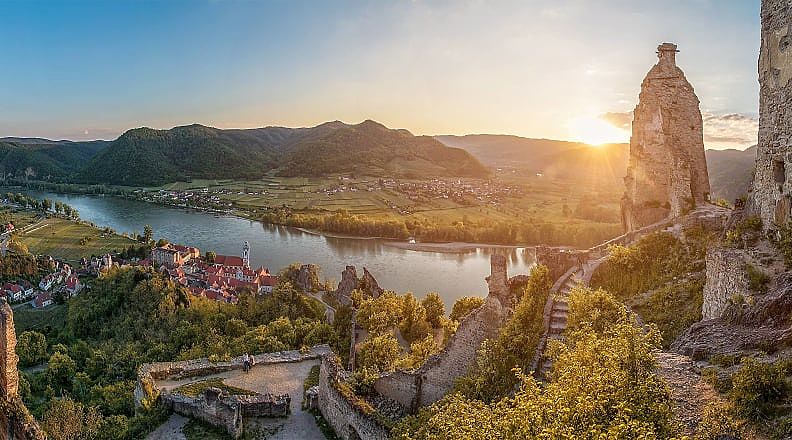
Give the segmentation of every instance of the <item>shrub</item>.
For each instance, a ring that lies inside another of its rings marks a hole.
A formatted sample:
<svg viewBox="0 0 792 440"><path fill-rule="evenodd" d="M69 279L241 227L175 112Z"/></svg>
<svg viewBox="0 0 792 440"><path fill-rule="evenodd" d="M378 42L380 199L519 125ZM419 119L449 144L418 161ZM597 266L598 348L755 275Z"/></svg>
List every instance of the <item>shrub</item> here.
<svg viewBox="0 0 792 440"><path fill-rule="evenodd" d="M469 313L484 304L485 300L481 297L467 296L458 299L454 304L449 318L453 321L460 321Z"/></svg>
<svg viewBox="0 0 792 440"><path fill-rule="evenodd" d="M752 358L747 358L742 361L741 367L732 377L732 388L729 395L734 403L738 414L756 420L767 418L774 414L775 407L789 394L790 386L786 378L787 370L786 365L782 364L763 363Z"/></svg>
<svg viewBox="0 0 792 440"><path fill-rule="evenodd" d="M750 264L746 264L746 270L749 282L749 288L753 291L764 293L767 291L767 286L770 280L770 277L760 269L757 268Z"/></svg>

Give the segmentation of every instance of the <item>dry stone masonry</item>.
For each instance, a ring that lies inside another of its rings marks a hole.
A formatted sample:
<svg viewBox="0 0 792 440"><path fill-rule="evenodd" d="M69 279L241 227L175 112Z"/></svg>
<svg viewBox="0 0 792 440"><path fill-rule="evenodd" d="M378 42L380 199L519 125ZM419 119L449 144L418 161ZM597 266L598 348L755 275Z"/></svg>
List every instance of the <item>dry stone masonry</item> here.
<svg viewBox="0 0 792 440"><path fill-rule="evenodd" d="M703 124L697 96L681 69L676 64L677 45L663 42L658 48L659 61L649 72L643 81L638 104L634 112L628 173L625 179L626 191L622 201L622 222L626 231L633 231L668 218L678 217L694 206L708 201L710 189L703 144Z"/></svg>
<svg viewBox="0 0 792 440"><path fill-rule="evenodd" d="M751 202L751 209L762 218L765 229L770 229L775 224L782 224L789 221L792 207L792 136L792 58L792 26L792 7L788 0L762 0L762 14L761 47L759 65L760 102L758 146Z"/></svg>

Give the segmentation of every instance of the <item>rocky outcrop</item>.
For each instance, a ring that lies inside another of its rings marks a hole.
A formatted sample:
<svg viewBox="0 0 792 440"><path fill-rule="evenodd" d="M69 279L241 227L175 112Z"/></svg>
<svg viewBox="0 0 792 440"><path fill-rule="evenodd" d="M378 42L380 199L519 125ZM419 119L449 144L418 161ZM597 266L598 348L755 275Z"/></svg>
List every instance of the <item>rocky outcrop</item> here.
<svg viewBox="0 0 792 440"><path fill-rule="evenodd" d="M792 48L789 43L792 38L792 30L789 25L792 20L792 11L787 0L763 0L761 14L762 27L761 32L761 48L759 62L760 101L759 112L759 135L750 209L761 217L765 229L770 229L775 224L784 224L790 220L792 212L792 142L792 80Z"/></svg>
<svg viewBox="0 0 792 440"><path fill-rule="evenodd" d="M18 357L15 351L16 345L15 329L12 309L4 298L0 298L0 397L2 401L0 413L0 440L10 439L21 440L46 440L46 435L29 412L18 394L19 373L17 367Z"/></svg>
<svg viewBox="0 0 792 440"><path fill-rule="evenodd" d="M703 291L702 320L709 320L721 317L728 307L740 298L745 298L749 296L749 282L746 267L745 251L729 248L719 247L708 250L706 258L706 281Z"/></svg>
<svg viewBox="0 0 792 440"><path fill-rule="evenodd" d="M311 292L319 290L320 286L319 279L319 266L312 264L305 264L300 266L297 272L294 276L294 282L296 287L304 291L311 291Z"/></svg>
<svg viewBox="0 0 792 440"><path fill-rule="evenodd" d="M756 352L772 352L784 350L792 346L792 273L787 273L777 278L775 287L765 294L752 296L750 301L739 303L731 302L719 317L699 322L693 325L677 338L671 348L675 352L687 355L697 360L706 359L715 354L740 354Z"/></svg>
<svg viewBox="0 0 792 440"><path fill-rule="evenodd" d="M363 269L364 273L361 279L359 284L359 288L374 298L378 298L384 291L378 284L377 281L371 273L364 267Z"/></svg>
<svg viewBox="0 0 792 440"><path fill-rule="evenodd" d="M355 266L346 266L345 270L342 273L341 281L340 281L334 294L337 300L343 305L351 305L351 295L352 291L358 288L359 282Z"/></svg>
<svg viewBox="0 0 792 440"><path fill-rule="evenodd" d="M698 99L692 87L676 64L677 45L665 43L658 47L659 61L648 73L642 84L638 105L634 111L628 171L625 182L627 188L622 201L622 222L626 231L633 231L658 222L666 218L675 218L697 205L708 201L710 189L703 143L703 125Z"/></svg>

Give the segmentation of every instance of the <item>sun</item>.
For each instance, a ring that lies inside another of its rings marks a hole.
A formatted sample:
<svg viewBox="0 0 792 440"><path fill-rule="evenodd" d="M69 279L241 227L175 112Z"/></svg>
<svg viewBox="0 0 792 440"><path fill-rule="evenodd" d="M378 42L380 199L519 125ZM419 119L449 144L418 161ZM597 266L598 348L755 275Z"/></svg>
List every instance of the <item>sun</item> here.
<svg viewBox="0 0 792 440"><path fill-rule="evenodd" d="M621 143L629 141L629 133L600 118L591 116L581 116L570 121L569 126L569 132L574 140L595 146L599 146L610 143Z"/></svg>

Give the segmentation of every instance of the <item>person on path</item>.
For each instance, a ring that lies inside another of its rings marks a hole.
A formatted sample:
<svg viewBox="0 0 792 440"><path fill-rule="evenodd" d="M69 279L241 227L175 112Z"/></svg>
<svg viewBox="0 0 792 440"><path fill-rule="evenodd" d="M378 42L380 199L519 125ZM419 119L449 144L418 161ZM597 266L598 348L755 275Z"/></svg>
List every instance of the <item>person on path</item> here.
<svg viewBox="0 0 792 440"><path fill-rule="evenodd" d="M251 364L250 357L248 353L245 353L242 358L243 362L243 369L246 373L250 370Z"/></svg>

